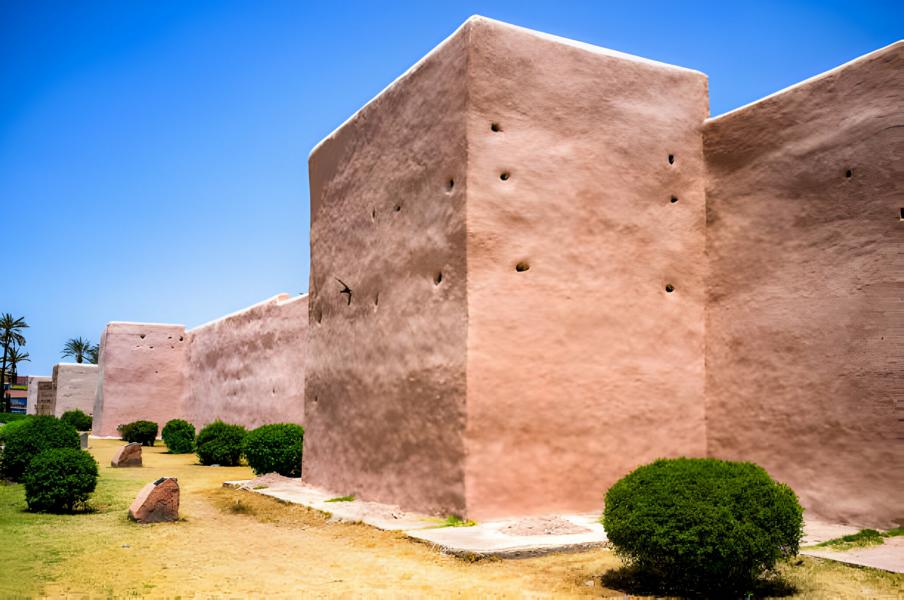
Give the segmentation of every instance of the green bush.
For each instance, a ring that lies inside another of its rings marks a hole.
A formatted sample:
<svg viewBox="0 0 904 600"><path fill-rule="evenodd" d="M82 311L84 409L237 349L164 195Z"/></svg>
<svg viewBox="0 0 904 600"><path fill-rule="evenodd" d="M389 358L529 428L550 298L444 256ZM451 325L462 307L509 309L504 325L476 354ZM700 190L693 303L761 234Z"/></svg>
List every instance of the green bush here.
<svg viewBox="0 0 904 600"><path fill-rule="evenodd" d="M253 430L246 435L243 445L243 452L248 464L258 475L274 472L290 477L300 477L303 448L303 441L304 429L300 425L287 423L264 425Z"/></svg>
<svg viewBox="0 0 904 600"><path fill-rule="evenodd" d="M130 443L135 442L139 443L143 446L154 446L158 430L158 424L154 422L143 420L139 420L127 424L121 425L117 428L121 435L121 439Z"/></svg>
<svg viewBox="0 0 904 600"><path fill-rule="evenodd" d="M239 464L242 452L242 445L246 432L245 428L239 425L226 424L219 419L202 428L197 437L196 444L196 452L201 464L208 465L235 466Z"/></svg>
<svg viewBox="0 0 904 600"><path fill-rule="evenodd" d="M96 461L88 452L71 448L55 448L43 451L31 460L24 474L25 494L29 510L35 511L56 512L71 511L86 502L96 486L98 474L98 467Z"/></svg>
<svg viewBox="0 0 904 600"><path fill-rule="evenodd" d="M0 467L3 477L16 481L21 477L32 459L44 450L55 448L80 448L79 435L74 427L51 416L34 416L5 426L2 433L4 446Z"/></svg>
<svg viewBox="0 0 904 600"><path fill-rule="evenodd" d="M90 431L92 426L92 417L79 409L74 409L63 413L60 420L71 425L81 432Z"/></svg>
<svg viewBox="0 0 904 600"><path fill-rule="evenodd" d="M8 424L16 421L25 419L30 417L33 415L29 415L18 413L0 413L0 423Z"/></svg>
<svg viewBox="0 0 904 600"><path fill-rule="evenodd" d="M194 450L195 440L195 429L192 424L180 419L174 419L167 422L162 431L162 437L165 444L171 453L177 454L190 453Z"/></svg>
<svg viewBox="0 0 904 600"><path fill-rule="evenodd" d="M14 431L18 427L24 424L27 421L23 420L17 420L7 423L0 427L0 446L2 446L4 442L4 436L9 432Z"/></svg>
<svg viewBox="0 0 904 600"><path fill-rule="evenodd" d="M764 469L754 464L708 459L681 458L657 461L637 469L608 489L602 521L610 542L627 563L671 591L699 594L744 592L760 577L773 569L777 561L797 554L803 526L802 509L794 492L786 485L775 482Z"/></svg>

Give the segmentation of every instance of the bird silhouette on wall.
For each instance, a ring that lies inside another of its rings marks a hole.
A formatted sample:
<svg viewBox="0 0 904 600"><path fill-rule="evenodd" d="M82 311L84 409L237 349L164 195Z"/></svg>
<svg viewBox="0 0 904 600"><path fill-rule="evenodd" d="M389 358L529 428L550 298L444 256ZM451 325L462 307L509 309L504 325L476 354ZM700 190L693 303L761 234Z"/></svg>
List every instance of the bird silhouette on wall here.
<svg viewBox="0 0 904 600"><path fill-rule="evenodd" d="M337 277L336 279L343 287L339 293L347 295L347 304L350 305L352 298L352 291L347 284Z"/></svg>

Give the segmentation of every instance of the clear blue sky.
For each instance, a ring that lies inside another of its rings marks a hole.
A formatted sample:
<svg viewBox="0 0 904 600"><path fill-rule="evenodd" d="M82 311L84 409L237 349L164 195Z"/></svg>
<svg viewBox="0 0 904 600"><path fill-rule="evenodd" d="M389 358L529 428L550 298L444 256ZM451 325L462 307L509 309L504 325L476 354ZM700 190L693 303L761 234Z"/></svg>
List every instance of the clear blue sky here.
<svg viewBox="0 0 904 600"><path fill-rule="evenodd" d="M21 372L49 374L67 337L84 336L97 341L105 323L112 320L174 322L194 326L281 292L307 291L309 261L307 154L317 142L474 13L698 70L709 74L712 114L722 113L904 37L904 2L613 2L523 1L392 2L138 1L119 2L0 0L0 209L5 255L0 311L25 316L30 324L27 349L34 361Z"/></svg>

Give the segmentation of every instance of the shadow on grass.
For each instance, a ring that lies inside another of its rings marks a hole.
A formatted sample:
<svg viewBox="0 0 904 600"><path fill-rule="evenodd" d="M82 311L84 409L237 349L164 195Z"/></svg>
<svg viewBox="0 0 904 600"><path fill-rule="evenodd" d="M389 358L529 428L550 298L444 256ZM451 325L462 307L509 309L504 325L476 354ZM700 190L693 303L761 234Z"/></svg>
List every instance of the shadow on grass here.
<svg viewBox="0 0 904 600"><path fill-rule="evenodd" d="M797 588L777 575L765 576L754 582L747 591L734 591L728 590L714 591L710 589L702 590L689 590L676 588L656 577L633 566L624 566L617 569L612 569L603 574L601 578L602 583L605 587L631 595L644 596L691 598L749 598L786 597L792 596L798 592Z"/></svg>
<svg viewBox="0 0 904 600"><path fill-rule="evenodd" d="M102 511L93 505L89 504L82 504L72 508L50 509L32 509L26 506L22 511L23 513L36 514L59 516L69 516L88 515L101 513Z"/></svg>

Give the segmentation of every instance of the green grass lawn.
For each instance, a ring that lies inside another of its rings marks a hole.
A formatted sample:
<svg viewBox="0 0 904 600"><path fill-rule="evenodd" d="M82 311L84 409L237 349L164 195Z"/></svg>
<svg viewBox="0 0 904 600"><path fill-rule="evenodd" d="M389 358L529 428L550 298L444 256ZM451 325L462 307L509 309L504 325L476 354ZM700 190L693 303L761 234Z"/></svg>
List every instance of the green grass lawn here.
<svg viewBox="0 0 904 600"><path fill-rule="evenodd" d="M620 568L621 562L611 551L599 550L515 560L485 560L470 562L442 555L427 545L411 541L400 534L354 524L332 522L326 515L295 505L287 505L251 492L222 488L222 481L252 477L248 467L204 467L197 464L195 455L170 455L162 447L144 448L144 468L111 469L108 462L122 442L115 440L91 440L90 450L100 464L98 488L90 501L94 511L70 516L27 513L22 485L0 485L0 597L289 597L397 597L513 598L536 597L625 597L624 590L604 587L605 574ZM779 568L787 589L804 598L904 598L904 576L802 556ZM127 520L127 508L143 485L162 476L177 476L181 490L181 521L141 526Z"/></svg>

